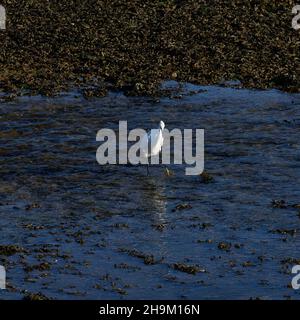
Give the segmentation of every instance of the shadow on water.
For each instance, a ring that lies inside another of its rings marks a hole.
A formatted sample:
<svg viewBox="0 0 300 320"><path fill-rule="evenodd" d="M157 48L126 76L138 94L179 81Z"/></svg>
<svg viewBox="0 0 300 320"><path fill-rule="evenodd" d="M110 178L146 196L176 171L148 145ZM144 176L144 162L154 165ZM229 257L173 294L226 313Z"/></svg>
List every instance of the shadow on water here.
<svg viewBox="0 0 300 320"><path fill-rule="evenodd" d="M15 101L0 104L1 127L0 170L0 244L19 246L10 255L0 246L0 264L6 266L8 289L0 292L0 299L20 298L30 292L42 294L52 298L75 299L126 299L141 298L206 299L227 298L246 299L253 297L287 299L299 299L299 292L290 288L292 265L299 262L299 244L300 162L299 128L300 122L300 96L274 91L259 91L219 87L200 87L184 85L180 94L158 100L149 98L129 97L114 93L105 98L86 100L76 92L65 94L55 98L33 97L22 97ZM97 148L96 133L101 128L118 129L118 120L127 120L129 128L156 128L159 121L164 120L168 128L205 128L205 171L214 179L205 181L198 176L190 177L184 175L185 166L169 166L175 175L166 176L164 166L153 166L148 177L144 166L98 166L95 157Z"/></svg>

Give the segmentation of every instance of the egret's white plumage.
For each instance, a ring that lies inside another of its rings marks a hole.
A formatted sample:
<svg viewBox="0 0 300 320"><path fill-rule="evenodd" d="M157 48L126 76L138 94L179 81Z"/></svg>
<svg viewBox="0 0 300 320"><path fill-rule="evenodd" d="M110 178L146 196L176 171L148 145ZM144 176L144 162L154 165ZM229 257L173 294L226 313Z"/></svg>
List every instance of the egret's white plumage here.
<svg viewBox="0 0 300 320"><path fill-rule="evenodd" d="M158 155L160 151L161 152L163 144L163 131L165 127L165 123L162 121L160 121L159 128L157 129L153 129L142 138L140 144L141 156L147 158Z"/></svg>

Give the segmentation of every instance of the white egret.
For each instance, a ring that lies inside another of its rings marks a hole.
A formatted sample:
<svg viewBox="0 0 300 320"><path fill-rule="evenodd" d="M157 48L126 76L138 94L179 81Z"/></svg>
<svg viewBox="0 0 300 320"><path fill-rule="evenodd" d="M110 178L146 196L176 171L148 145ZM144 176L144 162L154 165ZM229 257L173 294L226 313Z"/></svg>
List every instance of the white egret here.
<svg viewBox="0 0 300 320"><path fill-rule="evenodd" d="M161 152L163 144L163 131L165 127L165 123L162 121L160 121L159 128L157 129L151 129L150 132L145 135L144 136L141 140L140 145L141 156L145 158L150 158L157 155ZM149 162L147 165L147 174L149 174Z"/></svg>

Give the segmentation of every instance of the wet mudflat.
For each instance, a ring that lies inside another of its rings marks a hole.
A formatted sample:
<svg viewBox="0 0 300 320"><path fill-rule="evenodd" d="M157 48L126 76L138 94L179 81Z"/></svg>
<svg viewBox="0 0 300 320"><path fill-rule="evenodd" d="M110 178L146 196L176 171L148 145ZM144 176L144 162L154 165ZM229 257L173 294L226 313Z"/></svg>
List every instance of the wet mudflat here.
<svg viewBox="0 0 300 320"><path fill-rule="evenodd" d="M300 263L299 247L300 243L300 190L299 186L300 170L300 95L274 91L263 91L218 87L197 87L188 85L171 97L158 99L125 96L120 93L111 93L103 98L85 99L75 92L52 98L36 97L20 97L0 104L1 127L0 172L0 264L7 268L7 290L0 291L0 298L59 299L218 299L242 299L259 298L300 299L300 293L291 288L291 267ZM184 175L185 166L169 165L169 170L174 174L167 176L163 166L152 167L148 177L144 166L99 166L94 156L100 143L95 140L97 131L102 128L117 129L119 120L127 120L130 128L155 128L160 120L164 120L168 129L205 128L205 175L190 177Z"/></svg>

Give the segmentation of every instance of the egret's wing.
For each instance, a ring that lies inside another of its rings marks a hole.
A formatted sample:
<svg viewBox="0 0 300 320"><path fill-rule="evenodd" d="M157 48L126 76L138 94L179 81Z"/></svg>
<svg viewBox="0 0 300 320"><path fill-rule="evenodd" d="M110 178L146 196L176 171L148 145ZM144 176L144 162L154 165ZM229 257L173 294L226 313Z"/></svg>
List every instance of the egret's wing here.
<svg viewBox="0 0 300 320"><path fill-rule="evenodd" d="M145 157L154 156L158 154L161 150L162 149L163 141L162 131L159 129L152 129L149 133L145 134L141 140L140 145L141 155Z"/></svg>
<svg viewBox="0 0 300 320"><path fill-rule="evenodd" d="M159 129L155 129L151 130L151 139L150 137L151 145L151 155L157 155L160 151L163 143L163 139L161 130Z"/></svg>
<svg viewBox="0 0 300 320"><path fill-rule="evenodd" d="M145 134L142 139L141 138L140 145L141 155L147 157L148 157L149 152L151 144L151 132L150 132L146 134Z"/></svg>

